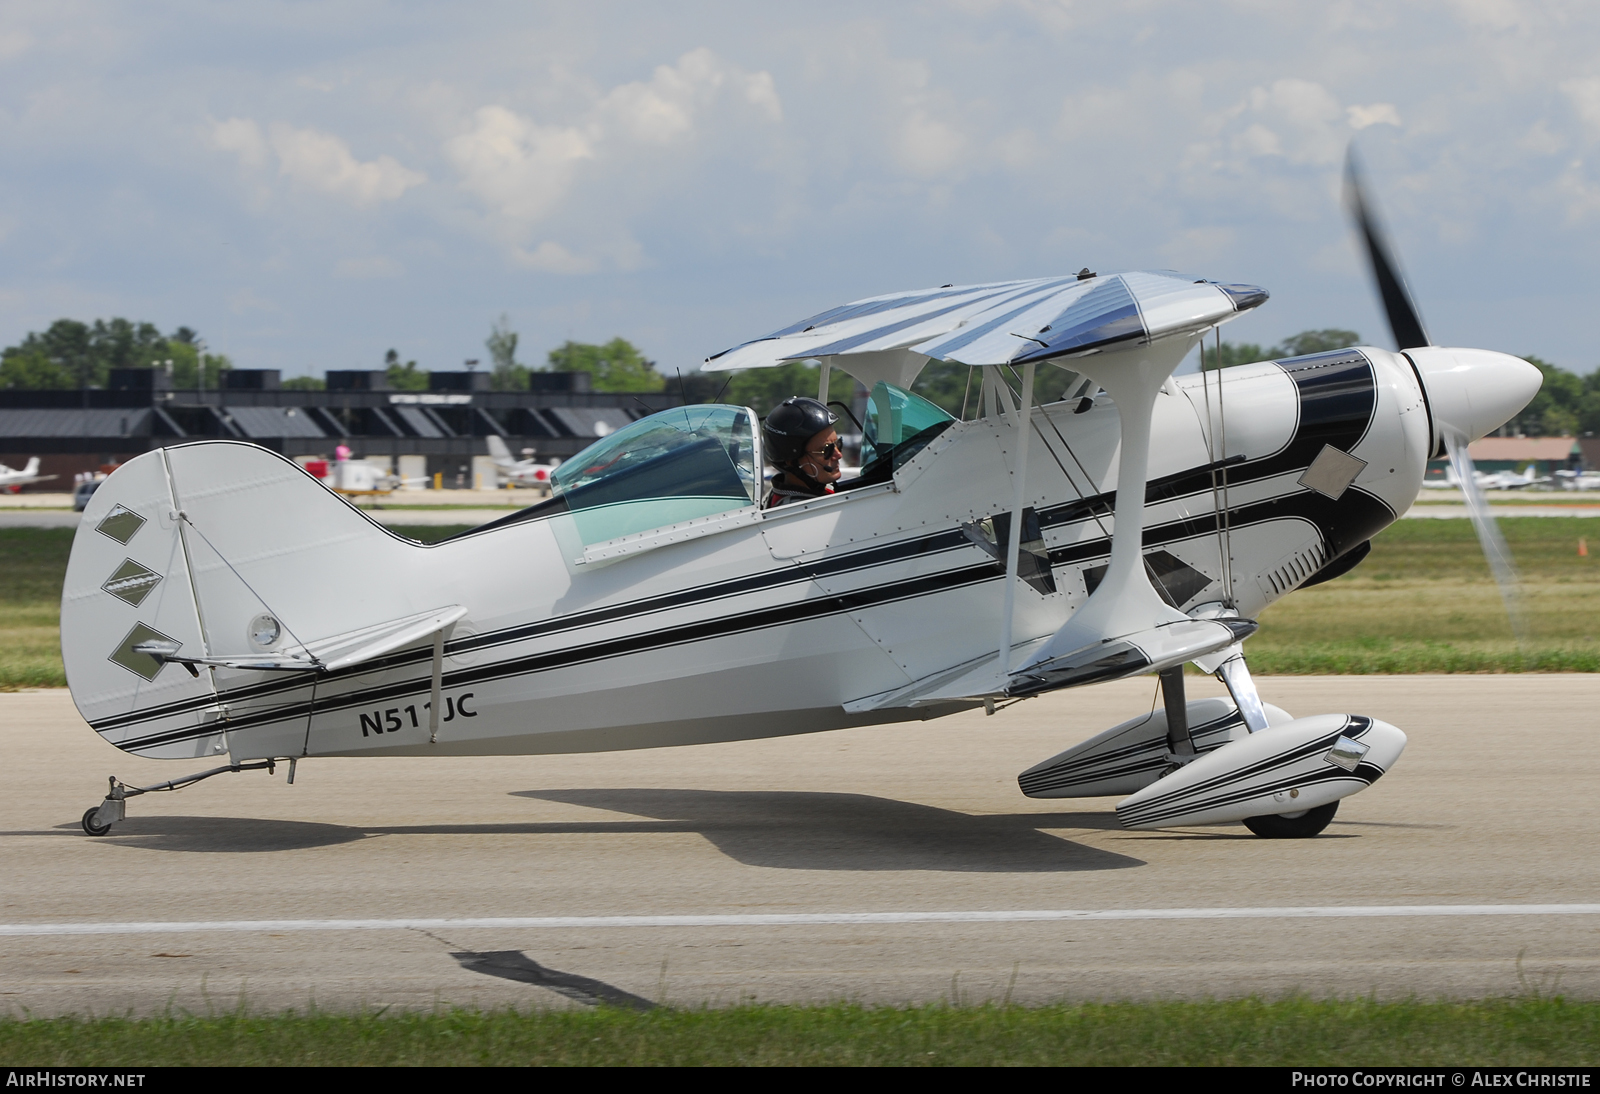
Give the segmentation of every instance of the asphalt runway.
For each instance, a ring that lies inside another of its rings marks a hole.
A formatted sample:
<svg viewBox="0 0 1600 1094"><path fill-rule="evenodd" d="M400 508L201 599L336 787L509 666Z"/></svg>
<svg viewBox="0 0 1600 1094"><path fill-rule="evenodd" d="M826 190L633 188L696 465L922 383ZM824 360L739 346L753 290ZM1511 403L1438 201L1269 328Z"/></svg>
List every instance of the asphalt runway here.
<svg viewBox="0 0 1600 1094"><path fill-rule="evenodd" d="M306 760L288 787L283 772L228 774L180 792L139 797L110 837L85 837L78 817L103 794L108 773L132 782L171 779L203 764L133 760L100 741L78 718L65 691L1 694L0 997L14 1015L192 1012L302 1008L720 1005L744 1000L901 1002L1286 996L1477 997L1533 991L1600 998L1600 820L1595 805L1600 675L1262 678L1263 697L1299 715L1348 710L1399 724L1412 743L1390 776L1347 801L1324 836L1308 841L1259 841L1238 824L1149 833L1120 830L1109 799L1037 802L1019 795L1015 774L1066 746L1152 705L1155 681L1142 679L1046 696L996 713L787 739L603 755L482 759Z"/></svg>

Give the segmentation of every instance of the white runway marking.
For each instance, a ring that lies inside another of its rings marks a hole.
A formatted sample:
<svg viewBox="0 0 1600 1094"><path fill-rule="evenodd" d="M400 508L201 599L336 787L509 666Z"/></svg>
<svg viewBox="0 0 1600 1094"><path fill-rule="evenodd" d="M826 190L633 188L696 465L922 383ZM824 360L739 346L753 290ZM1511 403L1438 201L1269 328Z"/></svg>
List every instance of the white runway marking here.
<svg viewBox="0 0 1600 1094"><path fill-rule="evenodd" d="M582 916L473 918L318 919L78 923L0 924L0 937L134 934L138 935L207 932L252 932L476 929L521 930L686 927L863 926L935 923L1003 923L1165 920L1351 918L1481 916L1547 916L1600 915L1600 904L1516 904L1512 905L1443 905L1073 910L927 911L836 913Z"/></svg>

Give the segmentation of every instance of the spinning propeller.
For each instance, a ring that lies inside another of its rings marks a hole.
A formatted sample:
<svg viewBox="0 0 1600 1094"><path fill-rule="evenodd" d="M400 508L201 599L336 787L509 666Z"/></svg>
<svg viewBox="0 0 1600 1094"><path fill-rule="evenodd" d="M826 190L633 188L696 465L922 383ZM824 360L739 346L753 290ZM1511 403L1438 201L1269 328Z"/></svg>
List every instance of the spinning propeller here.
<svg viewBox="0 0 1600 1094"><path fill-rule="evenodd" d="M1526 653L1529 635L1514 561L1475 476L1467 445L1503 424L1523 408L1538 390L1543 378L1536 368L1519 358L1490 351L1436 347L1429 338L1386 239L1375 220L1364 187L1363 176L1352 147L1347 159L1345 190L1350 212L1363 238L1374 279L1397 348L1412 362L1423 388L1433 426L1430 455L1445 451L1459 480L1476 533L1500 591L1518 646Z"/></svg>

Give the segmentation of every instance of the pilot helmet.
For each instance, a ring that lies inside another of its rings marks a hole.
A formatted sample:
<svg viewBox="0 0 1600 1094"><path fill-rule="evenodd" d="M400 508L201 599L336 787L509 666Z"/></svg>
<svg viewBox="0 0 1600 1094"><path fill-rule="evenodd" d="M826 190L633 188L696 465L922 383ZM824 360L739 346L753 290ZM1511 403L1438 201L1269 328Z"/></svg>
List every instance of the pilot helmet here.
<svg viewBox="0 0 1600 1094"><path fill-rule="evenodd" d="M795 396L787 399L769 413L762 425L766 460L775 466L782 468L798 462L811 438L833 425L839 419L823 403L813 398Z"/></svg>

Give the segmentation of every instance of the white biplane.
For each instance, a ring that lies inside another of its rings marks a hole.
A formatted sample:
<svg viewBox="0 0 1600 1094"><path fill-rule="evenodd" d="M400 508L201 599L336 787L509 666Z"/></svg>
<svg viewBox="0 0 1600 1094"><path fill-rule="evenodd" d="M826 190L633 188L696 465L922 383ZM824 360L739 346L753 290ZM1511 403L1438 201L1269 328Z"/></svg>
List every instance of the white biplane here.
<svg viewBox="0 0 1600 1094"><path fill-rule="evenodd" d="M96 835L124 817L126 798L221 774L319 756L505 755L632 749L805 733L940 715L1135 674L1160 673L1165 709L1112 728L1021 774L1021 791L1037 797L1124 795L1118 817L1135 829L1241 820L1265 837L1314 836L1343 797L1369 786L1399 758L1405 735L1375 718L1342 713L1295 718L1261 701L1242 652L1260 611L1295 589L1345 573L1417 495L1428 459L1496 429L1536 394L1541 374L1514 356L1432 346L1356 193L1355 208L1402 353L1367 346L1173 379L1174 370L1211 330L1267 300L1264 290L1161 273L1090 274L901 292L840 306L715 356L708 369L744 369L813 358L870 388L861 474L832 495L764 510L762 436L754 408L703 404L654 413L604 438L555 469L550 499L446 541L426 546L389 532L271 451L228 440L154 450L120 467L94 496L74 541L60 615L66 672L78 710L107 741L140 757L224 758L223 765L150 788L120 783L82 821ZM970 365L979 413L960 421L908 390L929 360ZM1189 661L1219 676L1233 699L1184 700L1182 671ZM1029 405L1038 367L1074 373L1062 402Z"/></svg>

